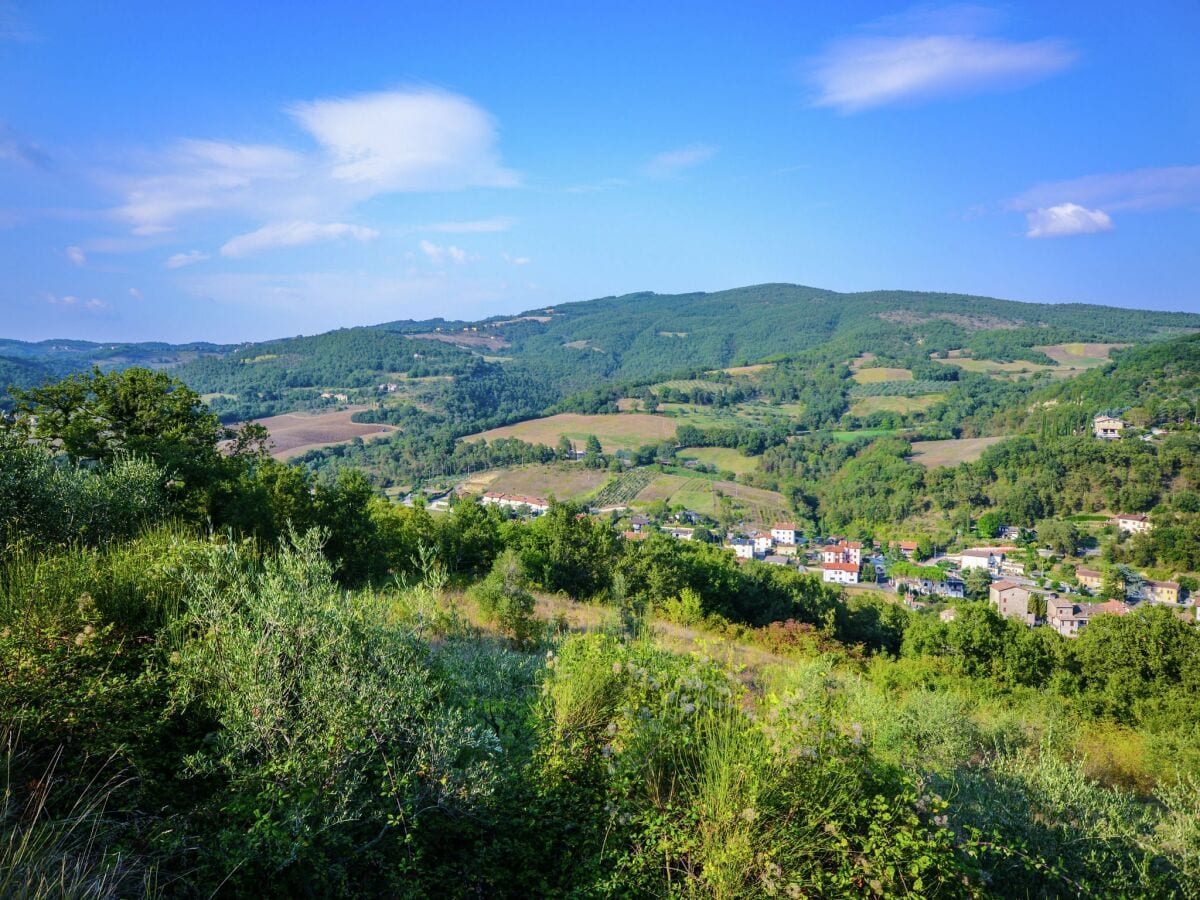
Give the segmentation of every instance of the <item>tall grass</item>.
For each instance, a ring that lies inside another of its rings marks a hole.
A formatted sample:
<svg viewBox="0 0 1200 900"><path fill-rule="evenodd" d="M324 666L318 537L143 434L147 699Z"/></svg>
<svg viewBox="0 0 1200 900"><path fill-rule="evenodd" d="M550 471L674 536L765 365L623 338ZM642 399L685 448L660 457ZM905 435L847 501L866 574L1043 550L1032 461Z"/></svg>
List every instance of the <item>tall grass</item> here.
<svg viewBox="0 0 1200 900"><path fill-rule="evenodd" d="M15 898L85 898L152 897L158 894L153 867L114 848L114 826L105 818L108 802L130 782L119 774L95 777L65 807L66 812L56 815L50 812L51 796L58 791L61 748L41 775L25 787L14 783L14 771L20 769L20 735L11 727L0 734L0 787L0 896ZM65 806L60 797L55 806Z"/></svg>
<svg viewBox="0 0 1200 900"><path fill-rule="evenodd" d="M131 541L94 547L77 544L47 551L21 550L0 562L0 623L52 628L77 617L80 598L85 596L102 619L135 633L150 633L174 620L180 612L187 574L203 564L206 541L186 526L168 523L151 527Z"/></svg>

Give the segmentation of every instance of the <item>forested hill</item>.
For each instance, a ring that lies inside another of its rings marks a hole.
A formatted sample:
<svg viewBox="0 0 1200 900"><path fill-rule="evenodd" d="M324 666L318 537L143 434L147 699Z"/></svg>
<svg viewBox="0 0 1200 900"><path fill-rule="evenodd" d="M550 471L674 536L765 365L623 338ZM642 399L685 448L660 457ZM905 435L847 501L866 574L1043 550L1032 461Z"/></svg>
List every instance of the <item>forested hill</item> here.
<svg viewBox="0 0 1200 900"><path fill-rule="evenodd" d="M243 345L99 344L81 341L0 342L0 384L26 386L98 365L106 369L137 365L171 369L200 393L239 397L219 399L222 415L257 415L290 407L289 389L345 390L403 377L459 375L486 358L491 380L507 377L539 385L539 399L561 397L614 381L644 383L660 375L801 356L809 362L836 363L867 351L910 365L929 365L929 357L952 353L999 361L1023 360L1055 366L1039 348L1062 342L1140 343L1200 329L1200 315L1075 304L1036 304L957 294L887 291L846 294L800 285L766 284L715 292L672 295L641 293L563 304L483 321L407 320Z"/></svg>
<svg viewBox="0 0 1200 900"><path fill-rule="evenodd" d="M850 354L866 351L899 353L919 347L926 353L966 348L979 357L1047 360L1032 347L1064 341L1139 342L1174 333L1200 329L1200 314L1126 309L1084 304L1036 304L967 295L905 291L879 291L844 294L818 288L786 284L765 284L716 292L672 295L646 292L565 304L527 312L514 318L488 320L471 326L511 344L504 353L534 359L549 372L585 371L628 380L699 366L724 367L798 353L832 343L831 351ZM427 323L392 322L379 327L407 332Z"/></svg>

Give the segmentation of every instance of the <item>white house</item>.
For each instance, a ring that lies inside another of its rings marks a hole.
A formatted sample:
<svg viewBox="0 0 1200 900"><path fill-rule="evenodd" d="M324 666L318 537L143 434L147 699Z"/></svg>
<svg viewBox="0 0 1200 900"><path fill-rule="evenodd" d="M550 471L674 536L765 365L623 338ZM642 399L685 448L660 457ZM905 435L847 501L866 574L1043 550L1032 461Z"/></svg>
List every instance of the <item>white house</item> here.
<svg viewBox="0 0 1200 900"><path fill-rule="evenodd" d="M788 522L776 522L771 529L771 535L775 542L782 545L789 546L794 546L796 543L796 527L794 523Z"/></svg>
<svg viewBox="0 0 1200 900"><path fill-rule="evenodd" d="M727 542L725 546L733 551L736 557L746 559L753 559L754 555L754 542L746 538L732 538Z"/></svg>
<svg viewBox="0 0 1200 900"><path fill-rule="evenodd" d="M758 531L751 535L754 545L754 552L761 555L765 554L772 550L774 545L774 537L769 533Z"/></svg>
<svg viewBox="0 0 1200 900"><path fill-rule="evenodd" d="M859 568L857 564L846 562L822 562L823 581L828 583L847 584L859 584Z"/></svg>
<svg viewBox="0 0 1200 900"><path fill-rule="evenodd" d="M683 540L692 540L694 536L694 529L686 527L664 527L662 532L676 539Z"/></svg>
<svg viewBox="0 0 1200 900"><path fill-rule="evenodd" d="M971 548L962 550L956 557L962 570L977 569L998 570L1006 558L1006 553L1017 548L1009 547L992 547L988 548Z"/></svg>
<svg viewBox="0 0 1200 900"><path fill-rule="evenodd" d="M842 541L837 544L821 548L820 552L823 563L850 563L856 567L862 564L862 544L858 542L848 542Z"/></svg>
<svg viewBox="0 0 1200 900"><path fill-rule="evenodd" d="M1128 533L1141 533L1150 531L1153 527L1147 516L1143 514L1120 514L1114 517L1113 521L1117 526L1120 531Z"/></svg>

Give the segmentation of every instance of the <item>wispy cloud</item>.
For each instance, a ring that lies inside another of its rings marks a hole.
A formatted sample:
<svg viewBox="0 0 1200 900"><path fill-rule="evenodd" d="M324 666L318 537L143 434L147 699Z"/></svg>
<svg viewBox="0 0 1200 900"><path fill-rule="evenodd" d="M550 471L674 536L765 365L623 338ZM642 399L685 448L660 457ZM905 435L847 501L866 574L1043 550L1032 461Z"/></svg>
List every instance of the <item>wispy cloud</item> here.
<svg viewBox="0 0 1200 900"><path fill-rule="evenodd" d="M597 193L610 190L628 185L628 179L613 177L599 180L595 182L575 185L566 188L566 193L577 194L586 194Z"/></svg>
<svg viewBox="0 0 1200 900"><path fill-rule="evenodd" d="M260 213L274 205L273 200L295 188L296 179L307 169L302 155L281 147L204 140L181 140L154 160L148 172L123 180L127 184L125 201L114 213L128 223L134 234L145 236L169 231L179 219L197 213L216 210L238 210L248 214Z"/></svg>
<svg viewBox="0 0 1200 900"><path fill-rule="evenodd" d="M346 223L320 223L305 221L291 221L270 224L252 232L235 237L223 245L220 250L221 255L230 258L246 257L270 250L335 240L344 237L349 237L359 241L368 241L379 237L379 232L374 229Z"/></svg>
<svg viewBox="0 0 1200 900"><path fill-rule="evenodd" d="M651 158L642 168L643 174L657 178L674 177L689 169L708 161L718 152L718 148L704 143L695 143L684 147L660 153Z"/></svg>
<svg viewBox="0 0 1200 900"><path fill-rule="evenodd" d="M516 219L510 217L501 216L484 219L461 221L449 221L437 223L427 226L425 230L438 233L491 233L508 231L516 223Z"/></svg>
<svg viewBox="0 0 1200 900"><path fill-rule="evenodd" d="M513 257L508 254L504 254L504 259L513 265L520 266L524 266L529 264L533 261L529 257L521 256Z"/></svg>
<svg viewBox="0 0 1200 900"><path fill-rule="evenodd" d="M30 141L13 129L7 123L0 121L0 161L11 161L41 169L49 168L51 161L50 156L36 144Z"/></svg>
<svg viewBox="0 0 1200 900"><path fill-rule="evenodd" d="M74 265L78 267L82 267L86 265L87 259L85 252L82 248L73 245L66 248L65 253L68 260Z"/></svg>
<svg viewBox="0 0 1200 900"><path fill-rule="evenodd" d="M42 293L42 300L50 305L60 307L78 309L93 313L106 312L110 310L111 306L108 302L98 298L83 299L73 295L58 295L51 293Z"/></svg>
<svg viewBox="0 0 1200 900"><path fill-rule="evenodd" d="M1030 238L1040 238L1061 237L1110 231L1114 228L1111 218L1102 210L1088 209L1074 203L1064 203L1053 207L1036 209L1027 213L1028 230L1025 235Z"/></svg>
<svg viewBox="0 0 1200 900"><path fill-rule="evenodd" d="M1009 208L1020 211L1066 202L1079 202L1102 207L1111 212L1162 210L1175 207L1200 205L1200 165L1189 165L1139 169L1127 172L1096 174L1074 179L1039 184L1010 201Z"/></svg>
<svg viewBox="0 0 1200 900"><path fill-rule="evenodd" d="M176 253L168 257L164 262L164 266L169 269L178 269L204 261L210 258L210 254L199 250L194 250L190 251Z"/></svg>
<svg viewBox="0 0 1200 900"><path fill-rule="evenodd" d="M467 261L466 251L454 245L442 246L426 240L421 240L418 246L422 253L435 265L442 265L448 261L461 265Z"/></svg>
<svg viewBox="0 0 1200 900"><path fill-rule="evenodd" d="M1068 44L1057 40L1015 41L981 35L976 32L991 20L979 7L954 7L941 14L929 7L917 13L874 22L871 31L895 31L891 34L872 33L836 40L810 64L810 79L815 89L814 105L851 114L898 102L912 102L1026 86L1070 67L1078 55Z"/></svg>
<svg viewBox="0 0 1200 900"><path fill-rule="evenodd" d="M1004 208L1010 211L1025 213L1028 222L1027 237L1036 238L1096 233L1115 229L1112 215L1119 213L1146 213L1174 208L1200 206L1200 165L1148 168L1126 172L1098 174L1037 185L1005 203Z"/></svg>

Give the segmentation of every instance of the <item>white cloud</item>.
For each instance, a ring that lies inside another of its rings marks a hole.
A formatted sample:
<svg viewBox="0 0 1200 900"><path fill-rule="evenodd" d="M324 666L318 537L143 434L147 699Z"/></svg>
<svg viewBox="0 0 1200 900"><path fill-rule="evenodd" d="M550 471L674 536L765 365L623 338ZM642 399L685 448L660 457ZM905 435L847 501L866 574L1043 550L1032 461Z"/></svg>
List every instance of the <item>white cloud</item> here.
<svg viewBox="0 0 1200 900"><path fill-rule="evenodd" d="M43 293L42 298L48 305L70 308L76 308L95 313L108 311L111 307L109 303L99 298L93 298L82 300L74 295L67 295L61 296L50 293Z"/></svg>
<svg viewBox="0 0 1200 900"><path fill-rule="evenodd" d="M1028 230L1025 235L1030 238L1039 238L1060 237L1109 231L1114 227L1110 217L1101 210L1088 209L1075 203L1064 203L1056 206L1034 210L1027 213Z"/></svg>
<svg viewBox="0 0 1200 900"><path fill-rule="evenodd" d="M643 174L653 177L673 177L712 158L717 152L717 148L708 144L696 143L684 147L658 154L650 159L642 168Z"/></svg>
<svg viewBox="0 0 1200 900"><path fill-rule="evenodd" d="M512 187L520 179L499 161L497 125L489 113L466 97L436 90L415 88L294 104L286 110L317 144L305 149L217 140L180 140L163 152L141 160L140 170L111 180L125 199L113 212L141 237L170 231L180 220L198 215L233 212L257 221L330 221L343 217L354 205L383 193L460 190L475 187ZM6 153L5 132L0 128L0 154Z"/></svg>
<svg viewBox="0 0 1200 900"><path fill-rule="evenodd" d="M143 292L139 289L135 287L131 287L128 291L130 298L136 301L142 301L144 298Z"/></svg>
<svg viewBox="0 0 1200 900"><path fill-rule="evenodd" d="M1200 205L1200 165L1140 169L1128 172L1091 175L1075 179L1039 184L1008 202L1008 208L1021 211L1046 207L1066 202L1076 202L1099 206L1114 212L1159 210L1184 206Z"/></svg>
<svg viewBox="0 0 1200 900"><path fill-rule="evenodd" d="M438 90L418 89L377 93L297 104L289 111L318 141L333 160L332 177L337 181L368 186L375 191L411 191L456 190L472 187L511 187L518 183L517 174L501 166L496 149L497 137L496 125L490 114L466 97Z"/></svg>
<svg viewBox="0 0 1200 900"><path fill-rule="evenodd" d="M151 164L151 172L123 181L126 201L114 212L131 225L134 235L151 235L169 231L179 218L206 211L239 209L251 213L260 212L264 206L271 206L272 192L283 190L281 183L291 183L290 190L307 165L301 155L280 147L201 140L181 140Z"/></svg>
<svg viewBox="0 0 1200 900"><path fill-rule="evenodd" d="M444 246L438 245L426 240L421 240L418 245L421 252L425 254L428 259L436 265L441 265L448 261L461 265L467 261L467 253L462 249L454 245Z"/></svg>
<svg viewBox="0 0 1200 900"><path fill-rule="evenodd" d="M450 221L437 223L427 226L426 230L439 233L486 233L507 231L517 222L514 218L501 216L484 219L463 221Z"/></svg>
<svg viewBox="0 0 1200 900"><path fill-rule="evenodd" d="M297 246L349 237L359 241L366 241L378 238L379 232L371 228L345 223L320 223L305 221L291 221L270 224L252 232L234 237L223 245L220 250L222 256L233 258L250 256L267 250Z"/></svg>
<svg viewBox="0 0 1200 900"><path fill-rule="evenodd" d="M533 261L529 258L523 256L513 257L506 253L503 258L507 261L514 265L521 266L528 265Z"/></svg>
<svg viewBox="0 0 1200 900"><path fill-rule="evenodd" d="M1077 53L1064 42L1053 40L1015 41L980 36L977 31L994 23L995 12L975 6L955 6L946 8L928 7L873 23L867 30L896 32L853 37L836 41L811 63L810 78L816 90L815 106L832 108L848 114L902 101L915 101L1024 86L1068 68L1077 58Z"/></svg>
<svg viewBox="0 0 1200 900"><path fill-rule="evenodd" d="M164 262L164 266L169 269L176 269L184 267L209 259L210 255L208 253L198 250L174 253Z"/></svg>
<svg viewBox="0 0 1200 900"><path fill-rule="evenodd" d="M65 255L72 264L79 267L86 265L87 259L85 252L78 246L68 246L65 251Z"/></svg>

